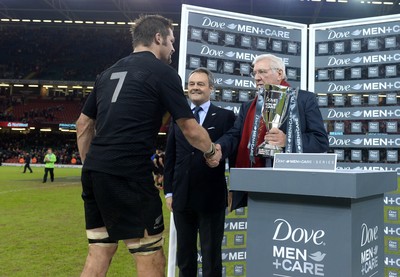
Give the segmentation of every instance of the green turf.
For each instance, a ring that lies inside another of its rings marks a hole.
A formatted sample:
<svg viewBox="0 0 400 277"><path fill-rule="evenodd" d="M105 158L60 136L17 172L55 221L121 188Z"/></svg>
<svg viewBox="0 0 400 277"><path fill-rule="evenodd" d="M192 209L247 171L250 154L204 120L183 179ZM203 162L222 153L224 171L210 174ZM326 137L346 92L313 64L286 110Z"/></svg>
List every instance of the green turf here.
<svg viewBox="0 0 400 277"><path fill-rule="evenodd" d="M77 169L55 168L55 182L42 184L43 168L33 168L34 172L22 174L22 167L0 167L0 277L29 276L79 276L87 254L87 243L84 224L83 203L80 197L81 189L79 176L81 171ZM119 248L110 268L108 276L135 276L135 268L130 255L121 242ZM165 222L167 227L165 233L167 240L165 245L168 245L169 214L165 209Z"/></svg>

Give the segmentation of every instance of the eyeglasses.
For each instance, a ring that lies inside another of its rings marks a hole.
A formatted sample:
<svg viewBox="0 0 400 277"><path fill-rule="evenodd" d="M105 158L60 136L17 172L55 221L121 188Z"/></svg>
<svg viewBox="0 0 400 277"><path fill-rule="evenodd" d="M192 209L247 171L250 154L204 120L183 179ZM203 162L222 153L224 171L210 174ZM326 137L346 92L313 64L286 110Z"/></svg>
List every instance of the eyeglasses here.
<svg viewBox="0 0 400 277"><path fill-rule="evenodd" d="M253 70L250 74L250 76L254 78L257 74L262 75L266 75L269 71L276 70L280 70L277 68L271 68L267 69L262 69L254 71Z"/></svg>

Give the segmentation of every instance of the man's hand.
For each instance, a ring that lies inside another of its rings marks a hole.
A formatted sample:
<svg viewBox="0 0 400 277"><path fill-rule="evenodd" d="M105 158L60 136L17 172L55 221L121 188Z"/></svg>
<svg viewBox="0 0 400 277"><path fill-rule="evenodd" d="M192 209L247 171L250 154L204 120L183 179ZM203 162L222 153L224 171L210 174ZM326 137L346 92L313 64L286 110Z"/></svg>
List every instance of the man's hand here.
<svg viewBox="0 0 400 277"><path fill-rule="evenodd" d="M216 167L218 166L220 161L222 157L222 153L221 146L219 144L215 144L215 148L216 152L215 153L211 158L207 159L206 160L207 165L212 168Z"/></svg>
<svg viewBox="0 0 400 277"><path fill-rule="evenodd" d="M281 147L285 147L286 143L286 136L284 132L277 128L272 128L266 134L264 138L266 143L273 145L275 145Z"/></svg>
<svg viewBox="0 0 400 277"><path fill-rule="evenodd" d="M171 197L167 197L166 200L166 205L170 212L174 211L173 210L172 207L172 203L173 199L172 201L172 195Z"/></svg>

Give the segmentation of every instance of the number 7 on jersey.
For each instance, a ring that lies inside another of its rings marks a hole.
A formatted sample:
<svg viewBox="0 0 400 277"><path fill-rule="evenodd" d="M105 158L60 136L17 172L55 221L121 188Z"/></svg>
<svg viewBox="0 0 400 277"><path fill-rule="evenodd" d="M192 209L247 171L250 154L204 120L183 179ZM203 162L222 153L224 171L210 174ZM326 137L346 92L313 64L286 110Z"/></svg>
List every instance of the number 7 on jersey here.
<svg viewBox="0 0 400 277"><path fill-rule="evenodd" d="M116 102L120 92L122 88L123 83L127 74L127 71L122 71L124 72L115 72L111 74L110 80L118 79L118 82L112 97L111 102L111 103L115 103Z"/></svg>

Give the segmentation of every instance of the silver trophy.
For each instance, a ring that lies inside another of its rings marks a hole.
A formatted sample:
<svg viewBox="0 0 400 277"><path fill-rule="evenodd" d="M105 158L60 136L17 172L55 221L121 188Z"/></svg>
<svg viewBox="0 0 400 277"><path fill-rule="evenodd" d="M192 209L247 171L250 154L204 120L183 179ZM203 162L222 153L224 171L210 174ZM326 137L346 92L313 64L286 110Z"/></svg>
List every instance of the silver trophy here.
<svg viewBox="0 0 400 277"><path fill-rule="evenodd" d="M258 97L263 97L264 101L262 109L262 118L265 123L268 130L272 128L278 128L284 123L288 116L288 109L291 92L292 94L295 90L289 87L278 85L274 85L266 84ZM264 142L258 146L257 152L257 156L266 157L273 157L275 153L281 153L283 149L280 147L275 145L271 145L266 142Z"/></svg>

